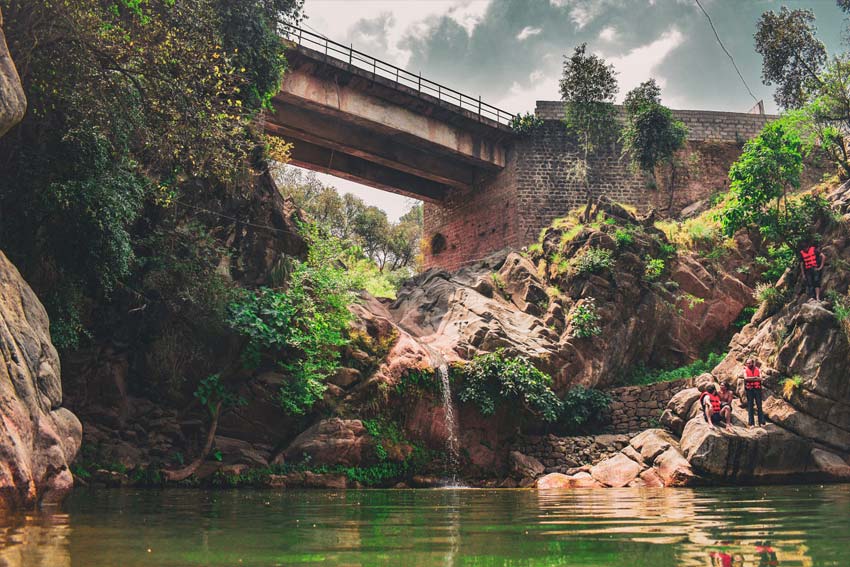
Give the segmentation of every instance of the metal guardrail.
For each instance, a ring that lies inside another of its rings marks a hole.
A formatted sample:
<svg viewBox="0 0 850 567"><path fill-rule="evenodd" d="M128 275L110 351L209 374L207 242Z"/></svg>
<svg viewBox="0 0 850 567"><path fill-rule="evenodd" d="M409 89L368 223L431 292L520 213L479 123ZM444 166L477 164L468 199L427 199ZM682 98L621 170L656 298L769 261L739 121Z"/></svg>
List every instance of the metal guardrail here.
<svg viewBox="0 0 850 567"><path fill-rule="evenodd" d="M419 74L415 74L356 50L352 46L347 46L333 41L319 34L288 24L283 24L282 36L290 41L323 53L346 62L361 69L371 72L373 76L380 76L413 89L420 93L431 95L442 101L455 105L461 109L473 112L482 118L486 118L508 126L514 115L482 101L480 95L477 99L423 77Z"/></svg>

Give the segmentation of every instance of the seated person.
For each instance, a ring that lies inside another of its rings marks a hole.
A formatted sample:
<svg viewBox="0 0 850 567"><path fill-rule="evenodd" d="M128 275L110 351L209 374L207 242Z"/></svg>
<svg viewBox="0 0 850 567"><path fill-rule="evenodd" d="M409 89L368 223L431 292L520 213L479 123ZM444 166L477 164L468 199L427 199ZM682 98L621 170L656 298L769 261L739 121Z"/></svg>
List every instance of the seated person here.
<svg viewBox="0 0 850 567"><path fill-rule="evenodd" d="M721 384L721 388L719 394L721 402L721 409L728 407L731 413L732 403L734 399L735 395L730 381L725 379Z"/></svg>
<svg viewBox="0 0 850 567"><path fill-rule="evenodd" d="M729 428L731 421L731 406L727 407L723 407L720 397L717 394L714 384L709 384L701 395L700 400L702 407L704 417L712 429L717 425L725 422L724 426Z"/></svg>

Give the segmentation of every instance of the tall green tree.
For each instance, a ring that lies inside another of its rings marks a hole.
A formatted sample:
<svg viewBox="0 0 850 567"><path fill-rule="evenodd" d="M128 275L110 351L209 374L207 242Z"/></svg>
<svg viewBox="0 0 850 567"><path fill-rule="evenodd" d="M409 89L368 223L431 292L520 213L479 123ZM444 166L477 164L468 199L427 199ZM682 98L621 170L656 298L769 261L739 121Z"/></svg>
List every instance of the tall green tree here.
<svg viewBox="0 0 850 567"><path fill-rule="evenodd" d="M827 61L827 53L824 45L815 35L814 14L811 10L801 9L790 10L783 5L778 12L770 11L764 12L758 22L755 36L755 50L763 56L762 78L766 85L776 85L775 101L781 108L790 109L799 108L811 100L811 95L821 84L819 76Z"/></svg>
<svg viewBox="0 0 850 567"><path fill-rule="evenodd" d="M574 176L584 186L586 197L585 217L589 214L593 199L591 183L593 173L590 158L599 148L616 140L619 127L614 101L618 90L614 67L595 54L587 54L585 43L575 48L571 57L565 57L560 85L561 98L565 103L565 126L576 138L579 151L573 172Z"/></svg>
<svg viewBox="0 0 850 567"><path fill-rule="evenodd" d="M667 165L670 171L668 184L669 196L668 208L672 207L675 183L675 152L684 147L687 134L687 129L684 123L674 118L670 109L661 104L660 89L655 80L650 79L627 93L624 104L626 112L626 122L621 134L621 141L623 145L623 154L629 157L633 166L641 170L654 181L656 180L656 168L660 165Z"/></svg>
<svg viewBox="0 0 850 567"><path fill-rule="evenodd" d="M802 141L788 119L780 119L766 125L758 136L747 143L740 157L730 168L730 198L719 216L723 232L729 237L742 228L756 228L768 241L794 249L800 241L808 236L819 210L824 207L819 198L808 196L796 199L791 193L800 186L800 178L803 166Z"/></svg>

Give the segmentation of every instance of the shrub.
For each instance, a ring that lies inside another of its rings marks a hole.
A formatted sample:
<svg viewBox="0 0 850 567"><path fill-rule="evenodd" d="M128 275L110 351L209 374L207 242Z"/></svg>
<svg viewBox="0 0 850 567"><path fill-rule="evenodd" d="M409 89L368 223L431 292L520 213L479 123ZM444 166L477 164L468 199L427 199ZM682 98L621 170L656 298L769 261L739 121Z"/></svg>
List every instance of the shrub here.
<svg viewBox="0 0 850 567"><path fill-rule="evenodd" d="M771 310L780 307L786 299L786 293L773 285L769 283L758 283L753 293L754 298L761 304L766 302Z"/></svg>
<svg viewBox="0 0 850 567"><path fill-rule="evenodd" d="M484 416L492 415L500 403L505 402L513 404L520 403L527 410L548 422L558 421L561 410L561 402L550 387L552 382L551 377L540 371L526 358L522 356L510 358L505 356L503 348L494 352L474 357L471 362L463 366L453 367L463 381L457 397L463 402L475 404Z"/></svg>
<svg viewBox="0 0 850 567"><path fill-rule="evenodd" d="M793 395L797 389L801 387L803 383L803 379L800 375L796 375L785 379L782 383L782 387L783 397L786 399L790 399Z"/></svg>
<svg viewBox="0 0 850 567"><path fill-rule="evenodd" d="M620 248L629 246L633 244L635 239L631 231L624 229L618 229L615 231L614 238L618 246Z"/></svg>
<svg viewBox="0 0 850 567"><path fill-rule="evenodd" d="M656 281L661 275L665 268L665 263L663 259L647 257L647 261L644 272L644 279L648 281Z"/></svg>
<svg viewBox="0 0 850 567"><path fill-rule="evenodd" d="M600 317L598 314L594 298L586 298L581 302L576 304L570 311L568 315L568 320L572 327L571 336L575 338L588 338L600 335L602 331L599 325Z"/></svg>
<svg viewBox="0 0 850 567"><path fill-rule="evenodd" d="M582 386L576 386L569 390L562 400L562 409L560 422L566 430L573 432L584 426L599 422L611 403L611 397L605 392L591 388L586 388Z"/></svg>
<svg viewBox="0 0 850 567"><path fill-rule="evenodd" d="M310 248L307 261L294 261L286 290L261 288L255 292L244 292L242 298L231 305L229 322L232 328L249 339L242 356L248 366L257 367L264 356L277 361L290 378L281 388L279 401L288 414L301 415L321 398L326 388L323 380L338 368L341 347L348 345L348 325L352 317L348 307L354 300L353 283L348 272L337 260L342 253L340 241L328 237L320 238L316 228L307 227Z"/></svg>
<svg viewBox="0 0 850 567"><path fill-rule="evenodd" d="M743 308L736 320L733 323L733 327L740 329L747 325L751 320L753 316L756 312L757 308L753 306L748 306Z"/></svg>
<svg viewBox="0 0 850 567"><path fill-rule="evenodd" d="M531 134L533 132L544 124L543 119L528 111L527 113L514 115L508 124L514 132L523 136Z"/></svg>
<svg viewBox="0 0 850 567"><path fill-rule="evenodd" d="M796 263L796 254L794 250L785 244L775 246L770 244L767 249L767 257L761 256L756 257L755 262L766 268L762 275L763 279L767 282L775 283L784 273L787 269L793 267Z"/></svg>
<svg viewBox="0 0 850 567"><path fill-rule="evenodd" d="M570 261L570 270L573 274L578 275L597 273L612 267L614 263L611 251L603 248L595 247L589 247Z"/></svg>
<svg viewBox="0 0 850 567"><path fill-rule="evenodd" d="M637 367L629 377L623 382L628 385L645 385L676 380L693 377L710 371L720 363L725 357L727 353L709 353L706 358L697 360L687 365L678 368L665 370L661 369L648 369L641 366Z"/></svg>

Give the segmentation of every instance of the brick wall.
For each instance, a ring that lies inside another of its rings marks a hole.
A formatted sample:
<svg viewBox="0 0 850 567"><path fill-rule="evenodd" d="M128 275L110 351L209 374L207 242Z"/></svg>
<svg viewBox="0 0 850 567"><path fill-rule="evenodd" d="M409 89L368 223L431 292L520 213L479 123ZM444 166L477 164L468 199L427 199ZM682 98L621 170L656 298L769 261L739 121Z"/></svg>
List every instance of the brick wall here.
<svg viewBox="0 0 850 567"><path fill-rule="evenodd" d="M563 102L538 100L536 114L544 119L544 125L528 137L518 138L509 150L507 166L503 171L469 191L452 193L445 203L438 205L426 204L424 210L425 266L455 269L505 247L520 247L534 242L543 228L586 202L584 188L571 172L576 162L577 145L562 123ZM727 169L738 156L743 142L756 134L774 116L724 112L677 110L673 113L690 128L687 146L680 154L672 200L669 191L669 178L666 174L658 178L658 187L650 187L643 174L632 171L617 144L601 149L591 158L591 185L594 198L603 194L644 211L654 208L675 214L686 206L727 188ZM445 240L446 248L437 254L428 247L438 233Z"/></svg>

